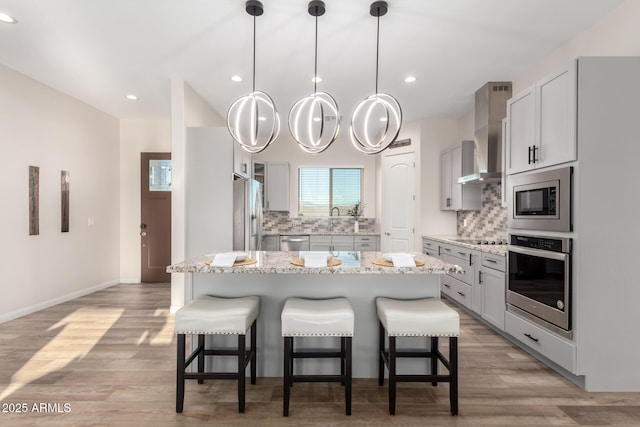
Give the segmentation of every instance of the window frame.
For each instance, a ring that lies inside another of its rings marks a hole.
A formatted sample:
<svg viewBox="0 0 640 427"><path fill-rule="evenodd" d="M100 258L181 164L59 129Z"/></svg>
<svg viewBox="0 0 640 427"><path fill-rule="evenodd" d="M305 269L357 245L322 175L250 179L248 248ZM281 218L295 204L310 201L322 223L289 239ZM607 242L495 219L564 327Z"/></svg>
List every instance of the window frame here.
<svg viewBox="0 0 640 427"><path fill-rule="evenodd" d="M341 170L345 169L350 170L360 170L360 192L359 199L361 206L364 202L363 200L364 194L364 167L360 166L351 167L347 166L334 167L324 166L300 166L298 169L298 193L297 197L298 207L297 205L298 212L298 216L304 216L301 210L301 185L300 181L301 177L301 171L304 169L329 169L329 197L328 214L325 216L309 216L309 218L325 218L331 217L331 211L334 207L333 202L334 197L333 192L333 170ZM340 212L339 217L348 217L349 215L345 212Z"/></svg>

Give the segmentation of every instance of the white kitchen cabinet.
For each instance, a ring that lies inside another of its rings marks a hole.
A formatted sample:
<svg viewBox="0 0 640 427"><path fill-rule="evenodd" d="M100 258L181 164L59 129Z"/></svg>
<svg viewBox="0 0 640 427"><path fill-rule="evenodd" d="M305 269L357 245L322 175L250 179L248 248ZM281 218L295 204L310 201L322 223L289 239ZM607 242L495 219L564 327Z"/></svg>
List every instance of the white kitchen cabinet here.
<svg viewBox="0 0 640 427"><path fill-rule="evenodd" d="M261 250L266 251L278 251L279 249L279 236L277 235L265 235L263 236L262 237L262 243Z"/></svg>
<svg viewBox="0 0 640 427"><path fill-rule="evenodd" d="M434 240L424 238L422 239L423 243L423 253L429 256L440 259L440 243Z"/></svg>
<svg viewBox="0 0 640 427"><path fill-rule="evenodd" d="M502 168L501 191L501 206L506 209L507 205L507 181L508 177L506 171L506 152L508 144L508 136L509 128L508 126L509 122L505 117L502 121Z"/></svg>
<svg viewBox="0 0 640 427"><path fill-rule="evenodd" d="M507 175L573 161L577 158L576 132L577 80L577 61L573 61L565 67L541 80L507 102L508 135L507 142Z"/></svg>
<svg viewBox="0 0 640 427"><path fill-rule="evenodd" d="M311 235L309 240L310 244L310 251L331 251L331 235L315 236Z"/></svg>
<svg viewBox="0 0 640 427"><path fill-rule="evenodd" d="M354 251L354 236L337 236L333 235L332 238L332 251Z"/></svg>
<svg viewBox="0 0 640 427"><path fill-rule="evenodd" d="M469 171L463 171L463 165L465 160L472 165L472 160L474 153L474 141L463 141L463 142L441 153L440 162L440 185L441 189L440 210L481 210L481 185L477 183L458 184L458 179Z"/></svg>
<svg viewBox="0 0 640 427"><path fill-rule="evenodd" d="M373 235L369 235L367 236L354 236L354 251L378 251L378 237Z"/></svg>
<svg viewBox="0 0 640 427"><path fill-rule="evenodd" d="M507 175L525 171L535 167L532 163L532 153L535 142L535 86L531 86L519 94L511 98L507 103L507 117L508 122L507 136L506 165Z"/></svg>
<svg viewBox="0 0 640 427"><path fill-rule="evenodd" d="M269 162L264 165L265 175L264 184L265 194L264 209L270 211L289 211L289 162Z"/></svg>
<svg viewBox="0 0 640 427"><path fill-rule="evenodd" d="M504 319L506 308L505 296L506 292L506 279L505 272L506 260L505 256L482 253L482 259L480 268L478 272L478 287L479 302L478 307L481 311L477 311L484 319L501 330L504 330Z"/></svg>
<svg viewBox="0 0 640 427"><path fill-rule="evenodd" d="M250 166L251 168L251 154L245 151L238 143L234 142L233 145L233 170L234 174L241 176L248 179L251 175Z"/></svg>

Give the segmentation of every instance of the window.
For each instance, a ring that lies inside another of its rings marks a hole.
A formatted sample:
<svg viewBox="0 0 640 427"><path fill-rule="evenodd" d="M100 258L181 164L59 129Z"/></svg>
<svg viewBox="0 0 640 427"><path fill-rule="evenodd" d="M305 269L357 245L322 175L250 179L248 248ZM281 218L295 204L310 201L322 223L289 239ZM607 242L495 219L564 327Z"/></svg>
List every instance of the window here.
<svg viewBox="0 0 640 427"><path fill-rule="evenodd" d="M348 210L352 209L354 205L362 200L362 177L363 169L359 168L299 168L299 216L317 217L330 216L331 210L338 207L340 216L346 216ZM338 215L337 211L334 211L334 216Z"/></svg>

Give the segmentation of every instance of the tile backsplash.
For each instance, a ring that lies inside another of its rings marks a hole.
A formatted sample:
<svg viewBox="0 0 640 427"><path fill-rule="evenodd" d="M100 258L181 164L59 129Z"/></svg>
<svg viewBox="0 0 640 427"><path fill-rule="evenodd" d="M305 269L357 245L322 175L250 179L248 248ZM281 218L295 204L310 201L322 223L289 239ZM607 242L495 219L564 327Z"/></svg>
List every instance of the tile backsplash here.
<svg viewBox="0 0 640 427"><path fill-rule="evenodd" d="M457 234L465 238L486 238L507 239L507 209L501 206L501 183L487 183L482 186L482 207L480 211L458 211L457 216ZM466 219L466 226L464 225Z"/></svg>
<svg viewBox="0 0 640 427"><path fill-rule="evenodd" d="M330 225L331 217L289 217L289 212L279 211L264 211L263 233L268 234L272 233L289 232L301 233L308 232L326 232L330 231ZM354 228L354 219L351 217L333 217L334 224L332 232L353 232ZM360 232L373 232L375 228L375 218L362 218L358 219Z"/></svg>

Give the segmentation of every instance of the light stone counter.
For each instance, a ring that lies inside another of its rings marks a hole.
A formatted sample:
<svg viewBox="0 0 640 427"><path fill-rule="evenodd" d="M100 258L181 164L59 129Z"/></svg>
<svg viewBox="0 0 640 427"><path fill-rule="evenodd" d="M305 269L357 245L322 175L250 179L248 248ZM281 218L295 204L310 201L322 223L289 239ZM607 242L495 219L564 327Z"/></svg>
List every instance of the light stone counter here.
<svg viewBox="0 0 640 427"><path fill-rule="evenodd" d="M421 237L428 239L436 241L443 243L455 245L469 249L476 250L501 256L506 256L507 252L508 252L507 245L479 245L466 242L461 242L456 239L460 239L460 236L430 235L424 235Z"/></svg>
<svg viewBox="0 0 640 427"><path fill-rule="evenodd" d="M355 332L353 340L353 377L358 378L376 378L378 354L378 324L375 299L380 296L403 299L440 298L439 274L462 272L461 268L421 254L416 254L417 259L425 261L425 266L404 268L383 267L371 264L372 260L381 256L381 252L343 252L335 253L344 263L338 267L313 269L290 265L290 259L298 256L298 252L250 252L250 257L257 259L259 263L242 267L218 268L205 265L205 260L214 258L212 254L170 266L166 270L172 273L185 273L185 302L204 294L228 297L255 295L260 296L260 312L258 320L258 375L264 377L282 377L283 340L281 334L280 313L288 297L317 298L346 297L351 303L355 313ZM330 359L296 362L296 372L304 365L304 373L313 372L327 374L340 372L338 362ZM295 342L301 348L339 347L339 338L303 338ZM416 359L406 359L398 368L399 373L428 373L428 364ZM398 341L398 346L429 346L426 338L406 338ZM221 362L216 362L216 370L227 369L232 370L235 365L232 358L222 358ZM233 345L236 341L234 337L216 336L216 345Z"/></svg>

